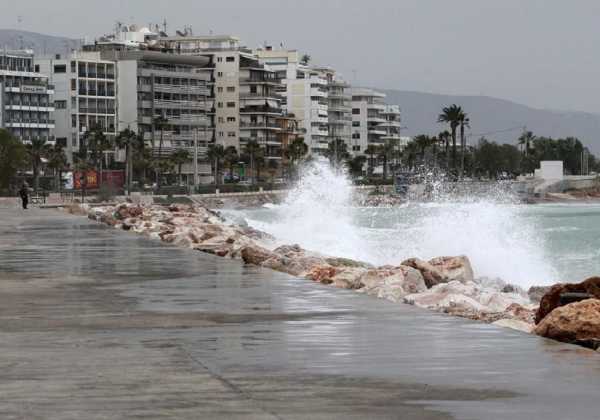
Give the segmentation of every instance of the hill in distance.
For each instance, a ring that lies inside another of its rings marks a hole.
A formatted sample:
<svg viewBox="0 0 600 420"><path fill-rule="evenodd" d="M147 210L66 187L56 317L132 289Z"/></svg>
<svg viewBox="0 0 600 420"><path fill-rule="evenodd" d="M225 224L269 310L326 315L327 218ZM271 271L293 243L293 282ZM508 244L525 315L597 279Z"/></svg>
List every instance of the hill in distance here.
<svg viewBox="0 0 600 420"><path fill-rule="evenodd" d="M443 107L455 104L460 106L468 113L471 123L471 129L467 131L469 144L474 144L483 134L487 139L502 143L515 143L525 127L536 135L556 138L569 136L576 137L596 155L600 155L600 115L591 113L572 111L556 111L533 108L506 100L484 96L460 96L435 94L401 90L375 89L387 94L386 103L400 105L402 112L402 124L408 127L402 130L402 135L414 136L420 134L436 135L448 127L436 121Z"/></svg>
<svg viewBox="0 0 600 420"><path fill-rule="evenodd" d="M64 37L54 36L25 31L9 29L0 29L0 48L12 50L19 49L31 49L38 55L44 55L65 54L69 52L73 49L79 48L81 41Z"/></svg>

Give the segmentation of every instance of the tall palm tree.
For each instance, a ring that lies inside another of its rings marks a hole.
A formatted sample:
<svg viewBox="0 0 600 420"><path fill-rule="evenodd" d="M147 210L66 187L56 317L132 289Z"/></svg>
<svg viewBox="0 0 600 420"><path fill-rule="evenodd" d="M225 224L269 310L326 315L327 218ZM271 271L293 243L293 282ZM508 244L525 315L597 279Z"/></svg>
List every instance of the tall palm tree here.
<svg viewBox="0 0 600 420"><path fill-rule="evenodd" d="M461 116L463 112L461 107L455 104L448 107L443 107L442 112L438 117L438 123L447 123L450 125L452 142L452 166L453 170L456 170L456 133L457 129L460 124Z"/></svg>
<svg viewBox="0 0 600 420"><path fill-rule="evenodd" d="M239 161L239 157L238 152L235 146L228 146L225 150L225 159L224 157L225 162L229 167L229 179L232 180L233 178L233 169L235 164Z"/></svg>
<svg viewBox="0 0 600 420"><path fill-rule="evenodd" d="M56 187L59 193L61 190L61 184L62 172L68 165L68 161L63 148L60 144L56 143L49 152L47 166L53 170L56 177Z"/></svg>
<svg viewBox="0 0 600 420"><path fill-rule="evenodd" d="M464 176L465 154L466 147L465 128L470 127L470 120L467 114L463 111L461 111L460 116L460 126L461 148L461 157L460 176L461 180Z"/></svg>
<svg viewBox="0 0 600 420"><path fill-rule="evenodd" d="M85 133L86 143L87 149L89 153L92 164L95 168L99 169L99 175L100 183L102 182L103 170L104 152L111 149L113 145L109 138L107 138L100 126L96 126Z"/></svg>
<svg viewBox="0 0 600 420"><path fill-rule="evenodd" d="M225 150L223 145L217 144L212 144L208 146L207 152L207 156L213 165L215 185L218 185L219 183L220 165L225 156Z"/></svg>
<svg viewBox="0 0 600 420"><path fill-rule="evenodd" d="M26 145L27 151L32 168L34 188L37 193L39 186L39 174L40 168L42 164L42 158L47 156L49 150L46 139L42 137L33 138L30 143Z"/></svg>
<svg viewBox="0 0 600 420"><path fill-rule="evenodd" d="M368 164L368 172L370 176L373 173L374 167L374 156L375 156L379 154L379 148L375 145L371 144L369 145L368 145L364 152L368 157L369 155Z"/></svg>
<svg viewBox="0 0 600 420"><path fill-rule="evenodd" d="M250 167L252 175L252 183L255 183L255 178L256 178L255 174L256 170L255 168L256 160L260 153L261 147L256 140L249 140L245 146L245 153L247 153L250 158Z"/></svg>
<svg viewBox="0 0 600 420"><path fill-rule="evenodd" d="M440 142L444 147L445 158L445 162L446 170L449 170L450 156L450 146L449 148L450 143L451 135L449 131L445 130L445 131L439 133L438 138Z"/></svg>
<svg viewBox="0 0 600 420"><path fill-rule="evenodd" d="M116 146L126 151L126 184L128 192L130 192L133 178L133 151L143 152L144 146L143 138L132 130L128 128L126 128L119 133L115 139Z"/></svg>
<svg viewBox="0 0 600 420"><path fill-rule="evenodd" d="M378 157L382 159L383 163L383 179L387 181L388 169L388 163L394 154L395 152L395 145L390 141L386 141L378 147Z"/></svg>
<svg viewBox="0 0 600 420"><path fill-rule="evenodd" d="M178 172L178 181L181 186L182 183L182 165L190 161L191 159L190 152L185 149L177 149L171 154L170 159L173 164L177 166Z"/></svg>
<svg viewBox="0 0 600 420"><path fill-rule="evenodd" d="M518 138L518 143L521 147L524 155L527 156L529 152L531 144L533 143L536 138L536 136L530 131L524 131L522 135Z"/></svg>
<svg viewBox="0 0 600 420"><path fill-rule="evenodd" d="M297 162L306 157L308 151L308 147L304 141L303 137L297 137L285 148L283 153L285 157L290 163L290 169L289 173L290 178Z"/></svg>
<svg viewBox="0 0 600 420"><path fill-rule="evenodd" d="M413 140L416 146L416 148L420 151L421 161L424 165L425 161L425 156L427 148L429 148L433 143L432 139L429 136L425 135L417 135Z"/></svg>
<svg viewBox="0 0 600 420"><path fill-rule="evenodd" d="M164 134L164 130L168 125L169 121L165 117L161 115L153 119L154 130L160 130L160 136L158 154L157 158L159 161L162 157L162 153ZM160 186L160 163L157 161L155 174L157 186ZM153 155L154 153L154 135L152 138L152 143Z"/></svg>
<svg viewBox="0 0 600 420"><path fill-rule="evenodd" d="M303 54L301 58L301 63L307 65L308 65L311 60L311 56L308 54Z"/></svg>

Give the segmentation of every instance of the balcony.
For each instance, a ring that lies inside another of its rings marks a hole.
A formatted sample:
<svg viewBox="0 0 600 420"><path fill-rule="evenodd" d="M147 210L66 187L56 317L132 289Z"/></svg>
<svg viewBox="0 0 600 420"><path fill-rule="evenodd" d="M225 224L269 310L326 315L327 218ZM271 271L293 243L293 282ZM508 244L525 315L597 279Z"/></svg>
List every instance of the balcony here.
<svg viewBox="0 0 600 420"><path fill-rule="evenodd" d="M185 94L187 93L200 95L205 96L210 96L210 91L206 86L189 85L169 84L156 83L154 86L154 92L172 93Z"/></svg>
<svg viewBox="0 0 600 420"><path fill-rule="evenodd" d="M240 80L240 84L267 84L275 86L279 86L282 84L281 83L280 79L270 78L247 77L240 77L239 82Z"/></svg>
<svg viewBox="0 0 600 420"><path fill-rule="evenodd" d="M257 106L253 107L244 107L240 109L240 114L262 114L277 115L281 115L282 113L282 109L280 108L276 108L264 106Z"/></svg>
<svg viewBox="0 0 600 420"><path fill-rule="evenodd" d="M203 109L208 108L208 104L204 103L200 101L179 100L154 99L154 108L166 108L189 109ZM143 102L149 102L148 100Z"/></svg>
<svg viewBox="0 0 600 420"><path fill-rule="evenodd" d="M281 130L281 128L278 124L274 122L270 122L262 121L254 122L240 121L240 129L262 129Z"/></svg>

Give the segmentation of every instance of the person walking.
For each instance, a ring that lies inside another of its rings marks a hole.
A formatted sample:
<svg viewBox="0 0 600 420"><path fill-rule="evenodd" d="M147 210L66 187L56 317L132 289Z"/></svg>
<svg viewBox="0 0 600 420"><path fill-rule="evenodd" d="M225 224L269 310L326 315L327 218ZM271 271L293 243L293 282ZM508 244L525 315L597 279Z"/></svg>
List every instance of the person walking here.
<svg viewBox="0 0 600 420"><path fill-rule="evenodd" d="M22 202L22 205L23 209L27 209L29 198L28 184L25 181L19 191L19 194L21 198Z"/></svg>

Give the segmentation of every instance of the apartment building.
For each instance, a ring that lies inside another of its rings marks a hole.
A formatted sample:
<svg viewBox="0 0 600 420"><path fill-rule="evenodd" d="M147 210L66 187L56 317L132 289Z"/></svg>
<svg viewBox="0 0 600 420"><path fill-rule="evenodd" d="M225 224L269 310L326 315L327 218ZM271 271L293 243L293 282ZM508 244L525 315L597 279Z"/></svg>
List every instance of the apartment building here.
<svg viewBox="0 0 600 420"><path fill-rule="evenodd" d="M239 38L227 35L194 36L187 32L177 36L159 38L161 47L174 54L205 57L209 60L214 82L214 106L215 142L225 147L234 146L242 153L246 143L252 140L256 141L264 148L266 160L280 160L282 156L281 130L276 119L282 115L281 96L278 92L280 81L269 67L262 64L250 50L241 46Z"/></svg>
<svg viewBox="0 0 600 420"><path fill-rule="evenodd" d="M145 50L112 51L106 50L101 52L102 59L112 61L116 63L117 103L117 132L127 128L139 133L155 157L167 157L178 149L187 149L192 157L197 149L200 160L204 158L208 145L214 140L214 131L210 113L213 107L211 88L211 69L207 67L209 60L203 57L192 57ZM182 174L187 183L201 182L210 182L211 178L210 164L199 164L199 179L193 180L194 166L191 162L182 166Z"/></svg>
<svg viewBox="0 0 600 420"><path fill-rule="evenodd" d="M50 81L55 87L54 101L55 113L55 133L56 141L64 146L68 160L72 163L74 154L78 152L87 131L100 128L109 139L114 139L117 134L117 104L116 65L114 61L102 59L99 52L89 52L77 51L65 56L57 55L53 57L44 58L36 60L42 72L49 75Z"/></svg>
<svg viewBox="0 0 600 420"><path fill-rule="evenodd" d="M53 118L54 108L52 101L52 97L54 93L53 87L49 82L48 76L40 72L38 67L34 63L34 56L32 51L14 51L0 50L0 126L25 143L29 142L33 139L41 138L53 145L54 141L53 133L55 126Z"/></svg>
<svg viewBox="0 0 600 420"><path fill-rule="evenodd" d="M334 139L340 139L349 144L351 133L350 129L351 121L350 96L347 92L349 85L340 78L332 68L312 66L302 62L298 51L266 47L255 51L260 61L276 71L278 76L283 79L281 91L285 98L283 105L284 110L297 118L304 135L304 139L311 153L322 154L328 147L328 143Z"/></svg>
<svg viewBox="0 0 600 420"><path fill-rule="evenodd" d="M360 88L352 88L352 122L351 151L354 155L363 153L369 145L381 145L388 141L392 142L399 149L403 148L402 140L400 136L401 125L400 110L398 105L386 105L385 100L386 94L369 89Z"/></svg>

